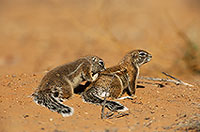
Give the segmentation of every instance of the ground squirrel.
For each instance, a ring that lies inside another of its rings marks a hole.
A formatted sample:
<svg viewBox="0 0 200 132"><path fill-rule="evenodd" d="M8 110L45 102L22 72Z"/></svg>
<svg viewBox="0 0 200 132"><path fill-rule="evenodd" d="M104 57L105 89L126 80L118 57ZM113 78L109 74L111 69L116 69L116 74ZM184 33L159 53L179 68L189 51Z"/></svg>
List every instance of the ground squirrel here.
<svg viewBox="0 0 200 132"><path fill-rule="evenodd" d="M114 99L119 99L122 95L125 90L127 90L130 96L131 96L135 95L136 83L139 73L139 67L144 64L150 61L152 57L149 53L143 50L134 50L126 54L123 58L118 65L108 68L105 71L101 72L99 76L96 81L92 82L87 89L83 92L82 97L85 102L101 105L102 105L104 101L103 99L105 96ZM114 111L124 111L128 110L126 107L119 103L114 101L106 100L105 105L109 110Z"/></svg>
<svg viewBox="0 0 200 132"><path fill-rule="evenodd" d="M98 77L99 72L105 70L104 63L102 59L96 56L86 56L88 57L83 57L71 63L65 64L57 67L47 73L42 79L40 84L36 90L32 95L34 99L34 101L38 104L46 107L52 111L58 112L59 113L63 116L71 116L73 113L73 108L67 106L62 103L64 99L68 99L73 96L74 90L81 82L86 81L92 82L93 81Z"/></svg>

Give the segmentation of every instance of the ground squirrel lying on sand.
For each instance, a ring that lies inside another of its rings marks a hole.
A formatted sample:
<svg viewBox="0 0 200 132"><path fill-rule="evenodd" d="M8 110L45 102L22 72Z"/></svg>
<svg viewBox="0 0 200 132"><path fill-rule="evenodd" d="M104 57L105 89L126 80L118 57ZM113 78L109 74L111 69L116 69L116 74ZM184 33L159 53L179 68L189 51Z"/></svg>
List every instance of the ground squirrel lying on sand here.
<svg viewBox="0 0 200 132"><path fill-rule="evenodd" d="M136 83L139 73L139 67L144 64L150 61L152 57L149 53L143 50L133 50L124 56L124 58L120 61L119 65L114 66L106 69L105 71L101 72L99 76L96 81L92 82L87 89L83 92L82 97L85 102L101 105L102 105L104 101L102 98L107 97L109 97L113 99L117 99L121 97L125 89L127 89L129 93L130 97L131 96L135 95ZM106 100L105 105L109 110L114 111L124 111L128 110L126 107L121 104L117 102Z"/></svg>
<svg viewBox="0 0 200 132"><path fill-rule="evenodd" d="M32 95L34 99L34 101L38 104L46 107L52 111L58 112L59 113L63 116L71 116L73 113L73 108L70 107L63 104L62 101L69 98L73 95L74 91L74 90L81 82L86 81L91 81L89 82L95 81L98 76L99 72L105 70L104 63L102 59L96 56L88 56L79 59L71 63L65 64L61 66L59 66L48 72L42 79L40 84L36 90Z"/></svg>

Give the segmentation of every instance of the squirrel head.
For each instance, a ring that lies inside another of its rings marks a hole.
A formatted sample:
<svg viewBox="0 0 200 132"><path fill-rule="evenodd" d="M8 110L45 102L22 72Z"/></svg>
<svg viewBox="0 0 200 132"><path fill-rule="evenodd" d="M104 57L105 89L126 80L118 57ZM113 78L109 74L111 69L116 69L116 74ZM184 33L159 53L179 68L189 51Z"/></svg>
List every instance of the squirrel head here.
<svg viewBox="0 0 200 132"><path fill-rule="evenodd" d="M89 56L87 57L91 64L91 72L94 74L105 70L104 61L100 58L97 56Z"/></svg>
<svg viewBox="0 0 200 132"><path fill-rule="evenodd" d="M121 64L124 63L131 64L135 66L139 67L144 64L148 62L152 59L152 55L146 51L142 50L134 50L126 54L124 58L122 59Z"/></svg>

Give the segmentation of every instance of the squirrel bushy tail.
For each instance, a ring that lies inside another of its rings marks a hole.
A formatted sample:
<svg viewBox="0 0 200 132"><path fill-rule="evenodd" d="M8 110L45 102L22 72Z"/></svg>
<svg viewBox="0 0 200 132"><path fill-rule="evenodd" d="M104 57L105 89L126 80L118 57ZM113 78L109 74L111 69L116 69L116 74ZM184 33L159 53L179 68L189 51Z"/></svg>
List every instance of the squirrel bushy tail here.
<svg viewBox="0 0 200 132"><path fill-rule="evenodd" d="M64 117L67 117L73 115L73 108L70 107L63 104L54 97L53 97L51 93L39 92L32 94L33 97L35 102L40 105L43 106L47 107L50 110L54 112L58 112L60 114Z"/></svg>

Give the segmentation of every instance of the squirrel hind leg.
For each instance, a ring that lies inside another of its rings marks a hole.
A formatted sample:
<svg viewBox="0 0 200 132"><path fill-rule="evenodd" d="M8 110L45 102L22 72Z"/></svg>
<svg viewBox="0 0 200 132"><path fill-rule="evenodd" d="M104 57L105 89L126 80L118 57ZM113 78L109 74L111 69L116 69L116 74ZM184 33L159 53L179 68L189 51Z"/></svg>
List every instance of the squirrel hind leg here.
<svg viewBox="0 0 200 132"><path fill-rule="evenodd" d="M104 101L104 100L99 97L96 93L97 91L96 92L95 88L91 88L89 89L82 94L83 101L85 102L94 104L99 105L103 105ZM118 102L110 101L106 100L105 105L105 107L112 111L120 111L118 112L126 111L129 109Z"/></svg>

